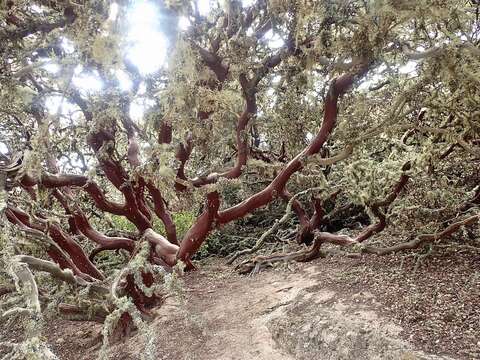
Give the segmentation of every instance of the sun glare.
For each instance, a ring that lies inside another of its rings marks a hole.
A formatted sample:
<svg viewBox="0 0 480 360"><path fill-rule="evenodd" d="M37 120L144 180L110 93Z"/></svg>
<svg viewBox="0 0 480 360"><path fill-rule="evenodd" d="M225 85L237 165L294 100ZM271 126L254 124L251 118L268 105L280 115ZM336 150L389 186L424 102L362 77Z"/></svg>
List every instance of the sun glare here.
<svg viewBox="0 0 480 360"><path fill-rule="evenodd" d="M118 80L120 89L123 91L129 91L132 87L133 84L131 79L130 78L127 74L127 73L121 70L117 70L116 69L115 74Z"/></svg>
<svg viewBox="0 0 480 360"><path fill-rule="evenodd" d="M8 152L8 148L6 144L2 142L0 142L0 153L5 154L9 153Z"/></svg>
<svg viewBox="0 0 480 360"><path fill-rule="evenodd" d="M161 10L153 0L137 0L132 2L126 10L127 22L127 29L125 40L124 56L136 66L142 75L148 75L157 71L166 64L166 53L168 46L168 40L163 31L171 30L163 28ZM82 93L89 94L101 91L104 85L97 74L85 71L80 64L75 70L72 82ZM115 73L121 91L128 91L132 89L132 81L128 74L123 69L116 69ZM214 0L198 0L198 12L203 16L208 16L214 6L218 6L218 2ZM130 112L132 117L138 120L143 117L143 113L148 105L143 100L132 104ZM283 45L283 40L271 33L266 36L269 46L276 48ZM120 6L114 2L110 6L109 21L114 22L119 17ZM191 24L187 17L180 16L178 26L180 31L188 29ZM67 53L72 53L75 49L72 42L64 37L62 46ZM47 105L52 113L58 111L58 99L51 98ZM42 68L54 74L59 70L58 65L51 63L47 63ZM244 0L242 6L248 6L252 1Z"/></svg>
<svg viewBox="0 0 480 360"><path fill-rule="evenodd" d="M209 0L199 0L197 4L198 4L198 10L201 16L207 16L209 13L211 9L211 1Z"/></svg>
<svg viewBox="0 0 480 360"><path fill-rule="evenodd" d="M51 73L54 74L58 73L60 69L60 66L57 64L50 62L48 62L42 66L42 68Z"/></svg>
<svg viewBox="0 0 480 360"><path fill-rule="evenodd" d="M276 49L281 48L284 44L284 40L277 34L276 34L271 30L270 30L265 33L264 38L265 39L267 40L268 47L272 49Z"/></svg>
<svg viewBox="0 0 480 360"><path fill-rule="evenodd" d="M417 62L413 61L408 61L407 63L399 68L399 73L402 74L415 74L416 72L416 70Z"/></svg>
<svg viewBox="0 0 480 360"><path fill-rule="evenodd" d="M132 63L138 67L139 71L143 74L148 74L156 71L164 64L167 45L166 39L160 30L160 12L157 6L151 2L147 1L136 1L128 11L129 25L129 29L127 37L128 48L126 49L127 57Z"/></svg>
<svg viewBox="0 0 480 360"><path fill-rule="evenodd" d="M72 79L72 83L78 88L86 93L95 92L102 90L103 86L102 82L96 74L90 73L85 73L83 72L74 76Z"/></svg>

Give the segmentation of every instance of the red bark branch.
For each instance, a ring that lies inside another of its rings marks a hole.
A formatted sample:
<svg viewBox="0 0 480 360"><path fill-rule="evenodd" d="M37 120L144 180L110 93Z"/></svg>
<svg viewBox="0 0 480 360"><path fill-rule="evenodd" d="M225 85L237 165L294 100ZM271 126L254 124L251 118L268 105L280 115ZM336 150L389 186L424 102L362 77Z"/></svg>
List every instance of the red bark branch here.
<svg viewBox="0 0 480 360"><path fill-rule="evenodd" d="M29 184L32 186L40 184L48 188L55 188L71 186L76 186L80 187L89 194L99 209L116 215L125 215L125 205L123 204L113 202L107 199L106 198L101 188L94 181L90 180L85 176L81 175L59 174L60 175L43 173L39 182L27 175L24 176L21 181L24 184Z"/></svg>
<svg viewBox="0 0 480 360"><path fill-rule="evenodd" d="M247 127L251 118L255 116L257 109L256 98L257 86L262 79L268 74L270 70L277 66L282 60L282 58L289 54L290 50L288 47L281 50L276 54L266 59L263 64L255 73L254 77L250 81L245 73L240 74L239 79L245 101L246 101L245 108L237 121L236 132L237 156L233 167L221 173L211 173L204 177L198 177L191 180L191 182L194 186L198 187L214 183L220 178L234 179L240 177L247 162L249 152ZM213 55L207 52L201 56L206 56L208 60L204 60L208 66L212 66L215 59L207 57ZM183 177L178 177L183 180L186 180L182 166L182 173ZM179 184L178 188L186 189L183 185Z"/></svg>
<svg viewBox="0 0 480 360"><path fill-rule="evenodd" d="M94 182L88 179L87 184L83 186L83 190L87 192L93 200L97 208L103 211L105 211L115 215L125 215L125 204L118 203L108 200L100 187Z"/></svg>
<svg viewBox="0 0 480 360"><path fill-rule="evenodd" d="M138 201L135 193L130 183L125 182L120 189L124 196L126 201L124 210L125 210L124 216L125 216L142 232L147 229L152 227L152 225L148 218L140 211L141 202Z"/></svg>
<svg viewBox="0 0 480 360"><path fill-rule="evenodd" d="M33 222L31 222L30 217L27 213L22 210L11 205L8 205L6 212L5 212L8 220L18 225L23 225L31 229L33 229L43 234L46 230L46 226L44 224Z"/></svg>
<svg viewBox="0 0 480 360"><path fill-rule="evenodd" d="M59 225L55 224L48 224L48 233L53 240L69 255L73 263L78 269L81 272L75 272L75 269L73 269L75 274L80 276L84 273L90 275L95 278L102 280L105 278L101 273L89 259L85 253L80 245L76 242L67 234L61 229Z"/></svg>
<svg viewBox="0 0 480 360"><path fill-rule="evenodd" d="M190 261L191 256L198 250L208 234L216 225L214 223L218 216L218 211L220 204L219 194L216 192L212 192L207 195L207 201L205 210L197 219L194 225L186 233L178 251L177 258L185 262L189 267L193 267Z"/></svg>
<svg viewBox="0 0 480 360"><path fill-rule="evenodd" d="M234 179L239 177L242 173L247 161L249 149L247 138L247 125L256 112L256 101L254 95L246 99L246 106L243 112L237 122L236 131L237 153L235 164L232 168L222 173L212 173L207 176L193 179L191 181L194 186L199 187L208 184L215 183L220 178Z"/></svg>
<svg viewBox="0 0 480 360"><path fill-rule="evenodd" d="M184 143L179 144L176 153L176 159L180 162L180 166L177 170L177 176L176 174L177 179L184 181L188 181L185 172L185 166L190 156L193 149L193 140L191 134L188 134ZM188 188L180 182L175 182L175 189L178 191L184 191Z"/></svg>
<svg viewBox="0 0 480 360"><path fill-rule="evenodd" d="M85 215L79 208L73 209L73 215L77 226L80 231L89 239L98 244L105 249L124 249L130 252L134 251L135 243L133 240L127 238L119 237L110 237L103 234L92 228L92 227Z"/></svg>
<svg viewBox="0 0 480 360"><path fill-rule="evenodd" d="M76 206L74 208L70 207L66 196L56 189L53 193L67 212L73 216L69 219L74 222L76 229L92 241L100 245L100 247L94 250L89 256L89 260L93 261L94 256L101 251L108 250L124 249L130 252L134 251L135 243L132 239L120 237L110 237L100 233L92 228L84 212Z"/></svg>
<svg viewBox="0 0 480 360"><path fill-rule="evenodd" d="M159 133L158 142L161 144L170 144L172 140L172 128L171 124L164 120L161 124Z"/></svg>
<svg viewBox="0 0 480 360"><path fill-rule="evenodd" d="M371 207L371 211L379 221L377 223L370 225L355 238L356 242L362 242L370 237L375 234L382 231L386 225L386 218L384 214L380 208L390 206L391 204L397 197L408 181L409 177L405 172L409 170L411 166L410 162L408 162L403 165L402 170L403 172L398 182L394 185L392 189L385 199L381 201L374 203Z"/></svg>
<svg viewBox="0 0 480 360"><path fill-rule="evenodd" d="M378 218L378 222L368 226L354 238L347 235L341 235L324 232L316 232L315 241L317 243L330 243L343 246L358 244L364 241L377 233L381 232L386 226L386 217L380 208L388 208L391 204L398 196L408 181L409 177L405 172L410 169L410 163L408 162L402 166L402 173L399 179L392 188L392 189L384 199L376 202L370 207L374 215Z"/></svg>
<svg viewBox="0 0 480 360"><path fill-rule="evenodd" d="M144 202L138 200L138 198L143 201L143 197L136 195L131 185L124 183L120 188L126 200L125 204L116 203L107 199L98 185L83 175L63 175L43 174L39 183L30 177L24 176L22 180L30 184L41 184L48 188L54 188L70 186L78 186L83 188L91 197L99 209L117 215L125 216L129 220L141 231L145 231L146 229L151 227L149 212Z"/></svg>
<svg viewBox="0 0 480 360"><path fill-rule="evenodd" d="M145 196L144 194L146 185L145 180L141 177L140 176L137 182L133 187L136 198L139 211L143 214L148 221L152 221L152 213L145 200Z"/></svg>
<svg viewBox="0 0 480 360"><path fill-rule="evenodd" d="M207 202L207 208L185 235L180 247L177 257L183 261L188 261L191 257L199 248L212 228L216 227L242 217L258 208L267 204L284 191L286 185L292 174L303 168L303 163L304 159L319 152L325 142L328 138L335 125L338 109L337 105L339 97L345 93L353 84L357 78L364 75L368 69L368 65L362 65L356 73L346 74L334 80L331 85L325 101L325 107L322 125L317 135L309 146L288 163L265 189L250 197L238 204L222 211L218 212L219 204L218 193L213 193L209 194L210 198Z"/></svg>
<svg viewBox="0 0 480 360"><path fill-rule="evenodd" d="M422 234L417 236L414 240L407 242L383 248L367 246L362 249L362 252L366 253L370 253L378 255L384 255L400 251L415 249L426 243L431 243L451 235L462 227L465 226L472 225L479 222L480 215L473 215L463 220L457 221L451 224L444 230L436 233L428 234Z"/></svg>
<svg viewBox="0 0 480 360"><path fill-rule="evenodd" d="M161 220L165 227L167 238L172 244L179 245L176 230L176 226L172 219L171 215L165 205L165 202L159 190L151 183L147 183L147 187L153 199L154 205L154 210L156 214Z"/></svg>
<svg viewBox="0 0 480 360"><path fill-rule="evenodd" d="M219 223L223 224L242 217L254 210L269 203L275 197L282 192L291 175L303 168L303 160L306 158L319 152L321 148L328 138L335 125L338 110L337 107L338 98L346 92L356 79L366 73L368 67L364 65L357 73L344 75L332 82L327 96L325 102L324 116L321 128L311 144L288 163L286 165L269 185L265 189L236 205L220 212L218 217Z"/></svg>
<svg viewBox="0 0 480 360"><path fill-rule="evenodd" d="M199 46L194 45L198 51L204 62L215 74L219 83L223 83L226 79L229 71L228 67L222 64L222 60L217 54L209 52L209 51L204 49Z"/></svg>
<svg viewBox="0 0 480 360"><path fill-rule="evenodd" d="M68 222L70 230L70 233L75 234L79 234L80 232L77 227L71 210L65 197L58 189L55 189L52 193L54 196L60 203L64 209L68 217Z"/></svg>
<svg viewBox="0 0 480 360"><path fill-rule="evenodd" d="M292 208L299 220L300 224L302 227L309 226L310 222L307 214L301 203L296 199L294 199L292 203ZM288 203L291 199L292 198L292 194L285 188L280 195L281 198Z"/></svg>
<svg viewBox="0 0 480 360"><path fill-rule="evenodd" d="M34 235L41 237L47 234L70 258L65 257L59 250L52 246L47 250L47 254L63 268L69 268L77 275L88 280L90 276L99 279L103 279L103 275L98 270L90 261L80 246L67 234L63 232L59 225L52 223L38 223L32 222L29 215L21 210L9 205L5 212L8 220L14 224Z"/></svg>

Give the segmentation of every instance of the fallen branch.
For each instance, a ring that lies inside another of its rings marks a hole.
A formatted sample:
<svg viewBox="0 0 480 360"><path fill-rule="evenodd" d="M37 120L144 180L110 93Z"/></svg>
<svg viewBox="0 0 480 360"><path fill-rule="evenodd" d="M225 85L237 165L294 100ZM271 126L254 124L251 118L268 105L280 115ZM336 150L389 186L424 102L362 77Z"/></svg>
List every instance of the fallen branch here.
<svg viewBox="0 0 480 360"><path fill-rule="evenodd" d="M402 173L399 179L385 198L372 204L371 207L373 213L380 220L376 223L368 226L354 238L347 235L340 235L327 232L316 231L312 247L309 249L286 254L277 254L269 256L259 256L243 262L236 267L240 273L257 273L263 265L274 262L295 260L294 261L304 262L309 261L322 256L320 248L323 243L329 243L341 246L353 246L358 245L365 240L384 229L386 225L386 218L380 208L388 208L397 197L406 184L409 178L406 172L410 169L410 163L408 162L402 166ZM316 214L318 218L314 221L321 224L323 216L323 210L319 204L316 205ZM330 195L330 197L335 197L338 191ZM294 196L290 201L295 201ZM290 210L284 217L291 212Z"/></svg>
<svg viewBox="0 0 480 360"><path fill-rule="evenodd" d="M321 245L322 241L317 237L310 249L302 250L285 254L276 254L268 256L258 256L252 259L246 260L235 267L240 274L249 274L253 275L259 272L261 268L276 262L288 261L307 262L315 259L319 257L323 257L324 255L320 250Z"/></svg>
<svg viewBox="0 0 480 360"><path fill-rule="evenodd" d="M436 241L449 236L460 229L463 226L467 226L472 225L478 222L480 218L479 214L468 217L468 218L458 221L450 225L445 229L437 233L427 234L423 234L419 235L413 240L392 246L388 247L378 247L366 246L362 248L362 253L369 253L379 255L384 255L396 252L415 249L427 243L432 243Z"/></svg>

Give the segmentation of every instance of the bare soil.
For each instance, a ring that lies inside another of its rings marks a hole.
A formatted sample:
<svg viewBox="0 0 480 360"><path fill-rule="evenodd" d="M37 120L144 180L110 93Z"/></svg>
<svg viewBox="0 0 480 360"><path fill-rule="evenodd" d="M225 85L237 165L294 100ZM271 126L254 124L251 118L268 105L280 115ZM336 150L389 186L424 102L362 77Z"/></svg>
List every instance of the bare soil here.
<svg viewBox="0 0 480 360"><path fill-rule="evenodd" d="M149 336L139 332L119 343L113 344L108 351L109 359L186 359L190 360L233 359L333 359L480 359L480 256L470 253L437 253L421 262L414 273L417 258L403 254L383 257L368 256L357 258L335 256L305 264L282 264L253 276L239 276L217 259L204 264L199 270L186 275L181 296L167 298L163 306L155 310L156 318L150 325ZM59 320L46 324L44 333L54 352L63 360L97 359L101 341L101 324ZM21 323L0 330L0 342L21 337Z"/></svg>

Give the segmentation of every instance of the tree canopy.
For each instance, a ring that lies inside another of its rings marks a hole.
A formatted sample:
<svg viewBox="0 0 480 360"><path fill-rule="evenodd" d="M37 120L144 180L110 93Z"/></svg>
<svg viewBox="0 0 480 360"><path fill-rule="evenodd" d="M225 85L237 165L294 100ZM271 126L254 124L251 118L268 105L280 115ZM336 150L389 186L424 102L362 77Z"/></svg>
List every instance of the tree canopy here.
<svg viewBox="0 0 480 360"><path fill-rule="evenodd" d="M5 268L26 297L14 313L38 314L41 308L35 279L41 271L72 287L70 301L57 307L64 314L106 320L106 334L125 330L132 321L139 328L152 307L160 303L167 279L176 276L180 263L193 270L192 258L213 231L280 200L287 204L285 217L295 216L298 251L270 258L258 257L244 261L241 269L258 270L264 261L283 259L306 261L319 256L325 243L337 244L353 251L380 255L439 244L454 235L462 246L478 246L478 231L468 226L478 222L480 198L480 30L478 1L439 0L358 0L156 1L18 1L0 2L0 208L3 220L0 246ZM357 227L333 226L333 219L364 214ZM268 233L251 247L232 254L231 261L258 250ZM389 243L376 237L386 227L395 235ZM285 222L280 219L271 230Z"/></svg>

